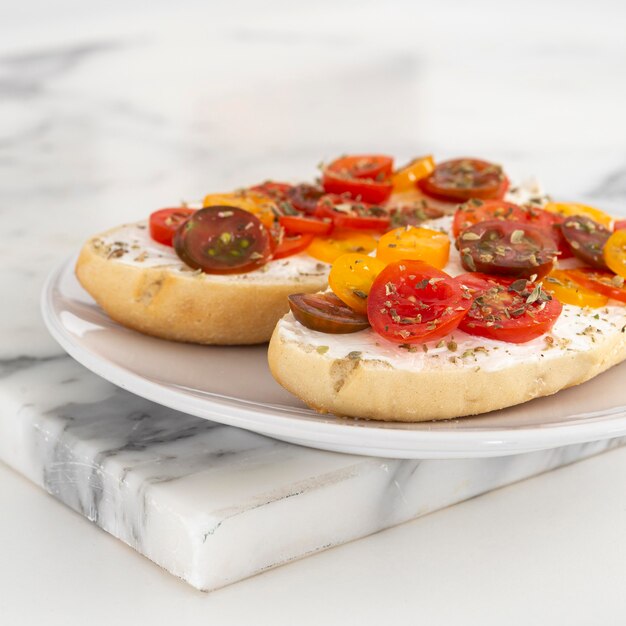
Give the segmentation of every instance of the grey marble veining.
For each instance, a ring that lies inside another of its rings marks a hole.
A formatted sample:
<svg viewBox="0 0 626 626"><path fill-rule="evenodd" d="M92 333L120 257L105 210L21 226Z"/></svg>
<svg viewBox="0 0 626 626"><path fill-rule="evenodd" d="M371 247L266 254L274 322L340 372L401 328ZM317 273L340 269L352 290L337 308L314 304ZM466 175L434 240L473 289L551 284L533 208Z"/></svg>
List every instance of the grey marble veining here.
<svg viewBox="0 0 626 626"><path fill-rule="evenodd" d="M364 536L499 487L626 443L624 438L502 458L457 460L395 460L335 454L300 447L179 413L134 396L103 381L67 357L45 360L7 373L0 394L0 458L69 507L200 590L211 590L306 555ZM37 390L28 389L27 383L36 380Z"/></svg>
<svg viewBox="0 0 626 626"><path fill-rule="evenodd" d="M588 5L530 0L513 7L493 1L385 4L343 2L287 3L274 0L213 5L202 2L137 4L114 0L100 6L25 0L4 13L0 53L0 279L0 458L86 517L199 588L213 588L271 566L374 531L521 478L597 452L622 442L593 444L499 460L420 462L354 458L299 448L168 411L106 384L65 357L41 324L37 303L45 274L92 233L121 222L142 218L156 208L270 178L298 179L315 176L317 162L347 151L385 151L403 159L433 151L439 159L466 153L502 161L515 178L536 175L556 198L582 200L616 212L626 212L626 90L623 47L624 2L604 0Z"/></svg>

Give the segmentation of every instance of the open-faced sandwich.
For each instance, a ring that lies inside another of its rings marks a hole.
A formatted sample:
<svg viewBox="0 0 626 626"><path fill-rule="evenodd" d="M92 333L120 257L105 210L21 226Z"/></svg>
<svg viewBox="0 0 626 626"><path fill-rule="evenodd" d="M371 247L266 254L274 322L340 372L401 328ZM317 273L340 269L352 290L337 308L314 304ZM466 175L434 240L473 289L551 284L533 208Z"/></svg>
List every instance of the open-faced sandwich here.
<svg viewBox="0 0 626 626"><path fill-rule="evenodd" d="M165 339L210 344L250 344L268 341L278 320L289 310L287 296L296 292L313 293L325 288L331 261L344 252L368 253L375 249L379 234L401 223L415 223L439 215L454 204L425 198L415 184L435 168L431 157L416 159L406 167L394 171L393 158L377 155L342 157L323 167L320 180L310 184L266 183L231 193L208 195L199 209L188 206L158 210L145 221L122 225L90 238L82 248L75 270L79 281L111 318L130 328Z"/></svg>
<svg viewBox="0 0 626 626"><path fill-rule="evenodd" d="M508 180L499 167L472 158L444 162L414 182L425 197L453 206L452 215L442 215L418 224L408 222L380 236L375 252L347 253L333 260L326 292L290 295L291 312L279 320L269 347L269 366L277 381L317 411L361 418L411 422L467 416L507 407L584 382L626 358L626 225L597 209L580 204L552 202L532 188L508 189Z"/></svg>

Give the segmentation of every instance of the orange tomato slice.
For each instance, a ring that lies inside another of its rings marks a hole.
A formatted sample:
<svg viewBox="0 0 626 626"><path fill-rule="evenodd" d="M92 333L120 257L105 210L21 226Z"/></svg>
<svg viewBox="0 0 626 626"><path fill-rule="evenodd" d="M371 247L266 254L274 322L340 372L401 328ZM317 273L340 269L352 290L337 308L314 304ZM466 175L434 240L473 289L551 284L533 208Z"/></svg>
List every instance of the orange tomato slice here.
<svg viewBox="0 0 626 626"><path fill-rule="evenodd" d="M559 214L568 217L579 215L585 216L610 229L613 221L612 217L599 209L586 205L577 203L548 202L543 208L550 212Z"/></svg>
<svg viewBox="0 0 626 626"><path fill-rule="evenodd" d="M562 303L582 307L598 308L606 305L608 301L608 297L590 289L585 287L574 281L567 270L553 270L550 274L543 279L543 288Z"/></svg>
<svg viewBox="0 0 626 626"><path fill-rule="evenodd" d="M604 259L607 265L614 273L626 279L626 230L616 230L609 238L606 242L604 248Z"/></svg>
<svg viewBox="0 0 626 626"><path fill-rule="evenodd" d="M439 269L443 269L449 260L450 241L449 236L442 232L420 227L407 227L393 230L382 236L378 244L376 256L386 264L402 260L421 260Z"/></svg>
<svg viewBox="0 0 626 626"><path fill-rule="evenodd" d="M270 229L275 220L276 203L266 195L260 193L243 190L238 192L228 193L208 194L203 201L203 207L218 206L230 206L242 209L251 213L257 216L265 227Z"/></svg>
<svg viewBox="0 0 626 626"><path fill-rule="evenodd" d="M329 276L329 285L333 293L356 312L367 314L367 298L375 278L385 267L385 263L376 258L356 253L349 253L338 257L333 264Z"/></svg>
<svg viewBox="0 0 626 626"><path fill-rule="evenodd" d="M315 237L306 251L311 256L326 263L332 263L340 256L347 253L357 253L368 254L374 250L377 242L375 238L365 233L357 231L336 231L329 237Z"/></svg>
<svg viewBox="0 0 626 626"><path fill-rule="evenodd" d="M394 173L392 177L393 193L402 193L416 190L416 185L417 181L432 173L435 168L435 163L432 155L427 155L413 160L407 165Z"/></svg>

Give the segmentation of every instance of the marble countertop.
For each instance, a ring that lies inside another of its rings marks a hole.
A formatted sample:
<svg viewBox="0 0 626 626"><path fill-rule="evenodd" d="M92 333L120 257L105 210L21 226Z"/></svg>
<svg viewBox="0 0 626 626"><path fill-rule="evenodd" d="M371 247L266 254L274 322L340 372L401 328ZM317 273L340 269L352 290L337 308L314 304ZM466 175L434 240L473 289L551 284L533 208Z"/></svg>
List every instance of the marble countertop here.
<svg viewBox="0 0 626 626"><path fill-rule="evenodd" d="M271 177L300 178L314 175L316 163L340 153L379 150L405 158L431 151L441 158L469 153L502 162L515 178L536 175L554 197L590 202L609 210L626 212L626 83L625 4L618 2L492 2L386 3L345 1L306 3L236 1L229 3L113 2L97 7L71 0L27 0L8 10L0 43L0 217L3 235L0 281L5 297L0 315L0 378L62 353L40 323L38 294L47 271L92 233L118 222L141 218L155 208ZM315 623L343 616L343 623L377 623L391 615L400 623L419 617L434 623L519 623L615 623L623 602L620 582L626 574L626 542L621 531L626 521L626 451L618 450L251 579L207 597L197 595L57 504L5 468L0 466L0 491L6 497L0 522L0 613L18 625L46 617L47 623L120 622L129 609L153 623L204 621L218 615L224 625L254 618L256 623ZM112 599L102 606L103 587ZM36 389L35 375L25 383Z"/></svg>

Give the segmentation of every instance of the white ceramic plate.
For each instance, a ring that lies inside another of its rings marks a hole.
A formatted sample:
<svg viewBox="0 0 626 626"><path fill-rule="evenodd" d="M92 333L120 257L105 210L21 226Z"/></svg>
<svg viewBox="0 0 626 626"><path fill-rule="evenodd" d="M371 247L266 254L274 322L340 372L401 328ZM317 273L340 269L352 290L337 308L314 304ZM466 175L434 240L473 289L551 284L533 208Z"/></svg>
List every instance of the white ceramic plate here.
<svg viewBox="0 0 626 626"><path fill-rule="evenodd" d="M626 435L626 362L582 385L514 407L477 417L417 424L390 423L337 418L318 415L278 385L271 376L266 362L266 346L242 347L210 347L175 343L145 336L120 326L108 318L78 283L73 274L74 259L70 259L51 274L44 288L42 306L44 320L52 335L71 356L98 375L127 390L163 405L207 419L243 428L279 439L307 446L348 453L401 458L448 458L501 456Z"/></svg>

